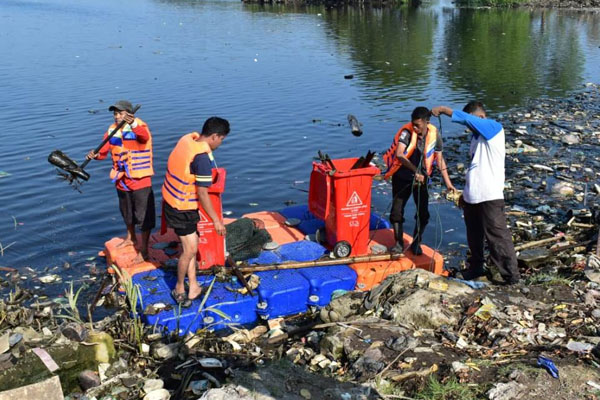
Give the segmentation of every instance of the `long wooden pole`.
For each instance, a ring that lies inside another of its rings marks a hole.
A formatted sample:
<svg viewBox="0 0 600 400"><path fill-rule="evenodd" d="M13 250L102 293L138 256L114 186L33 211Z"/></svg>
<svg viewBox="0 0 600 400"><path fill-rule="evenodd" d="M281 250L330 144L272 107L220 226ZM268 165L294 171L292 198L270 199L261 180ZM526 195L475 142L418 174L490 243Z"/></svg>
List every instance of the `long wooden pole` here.
<svg viewBox="0 0 600 400"><path fill-rule="evenodd" d="M518 251L533 247L540 246L549 243L558 241L563 238L564 238L564 235L558 235L553 237L530 242L515 246L515 251Z"/></svg>
<svg viewBox="0 0 600 400"><path fill-rule="evenodd" d="M383 254L379 255L371 255L318 260L303 262L295 262L265 265L245 266L236 268L241 272L246 273L275 270L281 270L305 268L324 266L357 263L367 262L394 261L403 258L404 256L400 254ZM197 274L202 275L209 275L214 272L210 270L205 270L203 271L198 271ZM226 272L231 268L225 268Z"/></svg>

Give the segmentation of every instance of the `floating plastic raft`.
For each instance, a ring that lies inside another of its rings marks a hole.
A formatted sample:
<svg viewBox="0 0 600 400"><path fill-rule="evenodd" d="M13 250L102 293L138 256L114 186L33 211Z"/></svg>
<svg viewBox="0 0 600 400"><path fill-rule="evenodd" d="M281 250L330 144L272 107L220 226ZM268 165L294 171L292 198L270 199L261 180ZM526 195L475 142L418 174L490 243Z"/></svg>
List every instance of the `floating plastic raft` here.
<svg viewBox="0 0 600 400"><path fill-rule="evenodd" d="M260 278L260 284L252 296L240 293L242 286L234 276L226 282L216 282L212 276L198 276L198 283L206 289L213 285L202 309L203 295L188 308L180 308L171 297L171 291L175 288L177 262L181 249L177 236L169 229L165 235L155 233L150 237L149 250L152 262L142 261L133 246L116 247L123 241L118 237L108 241L102 254L106 256L109 268L114 264L127 273L140 288L144 322L167 332L177 332L181 335L201 329L222 330L231 327L250 326L261 320L305 312L310 308L325 307L330 301L334 291L369 290L391 274L414 268L422 268L440 275L446 274L443 268L443 259L440 253L424 245L422 256L415 256L408 250L406 257L393 261L361 263L274 271L263 271L254 273ZM263 265L316 260L328 254L327 249L320 244L304 239L305 235L313 234L325 224L309 212L306 205L285 208L279 212L260 212L244 215L261 222L280 246L274 250L262 251L258 257L246 261L250 264ZM388 222L376 215L371 215L370 223L369 252L375 254L384 246L388 248L394 245L394 236ZM404 240L406 247L413 239L405 233ZM294 226L289 225L289 219L296 219Z"/></svg>

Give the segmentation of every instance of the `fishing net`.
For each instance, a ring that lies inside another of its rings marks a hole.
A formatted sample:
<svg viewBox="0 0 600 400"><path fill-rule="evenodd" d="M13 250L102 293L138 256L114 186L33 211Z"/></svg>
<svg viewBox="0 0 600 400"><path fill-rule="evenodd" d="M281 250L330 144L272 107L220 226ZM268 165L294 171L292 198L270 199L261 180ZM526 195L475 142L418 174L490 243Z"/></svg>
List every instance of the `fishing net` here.
<svg viewBox="0 0 600 400"><path fill-rule="evenodd" d="M248 218L241 218L225 226L226 228L226 248L234 261L242 261L254 257L258 257L263 248L263 245L273 240L270 235L264 228L264 224L259 220L255 220Z"/></svg>

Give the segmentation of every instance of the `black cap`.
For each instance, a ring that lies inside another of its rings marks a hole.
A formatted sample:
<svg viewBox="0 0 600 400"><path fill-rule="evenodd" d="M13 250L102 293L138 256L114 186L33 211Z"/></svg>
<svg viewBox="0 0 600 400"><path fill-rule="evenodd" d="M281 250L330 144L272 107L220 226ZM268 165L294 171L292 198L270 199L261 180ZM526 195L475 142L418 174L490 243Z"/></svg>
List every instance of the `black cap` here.
<svg viewBox="0 0 600 400"><path fill-rule="evenodd" d="M108 108L109 111L119 110L117 111L126 111L129 113L133 113L133 107L131 103L129 101L125 100L120 100L115 103Z"/></svg>

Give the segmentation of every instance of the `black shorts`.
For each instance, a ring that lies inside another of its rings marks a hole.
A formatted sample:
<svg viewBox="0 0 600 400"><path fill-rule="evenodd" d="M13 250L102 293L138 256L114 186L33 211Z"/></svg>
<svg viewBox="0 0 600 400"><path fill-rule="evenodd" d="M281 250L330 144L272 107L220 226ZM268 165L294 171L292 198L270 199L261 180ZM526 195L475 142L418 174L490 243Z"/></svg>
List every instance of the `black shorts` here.
<svg viewBox="0 0 600 400"><path fill-rule="evenodd" d="M168 203L164 202L164 206L163 213L168 226L174 229L175 233L179 236L185 236L195 232L197 232L197 225L200 219L198 210L192 210L184 211L178 210L170 206Z"/></svg>
<svg viewBox="0 0 600 400"><path fill-rule="evenodd" d="M155 212L154 195L151 187L145 188L133 191L122 191L117 189L120 210L124 221L126 225L140 225L142 231L151 231L155 226L155 222L156 216Z"/></svg>

